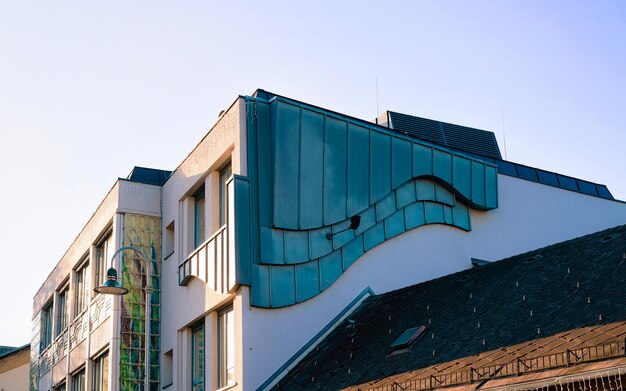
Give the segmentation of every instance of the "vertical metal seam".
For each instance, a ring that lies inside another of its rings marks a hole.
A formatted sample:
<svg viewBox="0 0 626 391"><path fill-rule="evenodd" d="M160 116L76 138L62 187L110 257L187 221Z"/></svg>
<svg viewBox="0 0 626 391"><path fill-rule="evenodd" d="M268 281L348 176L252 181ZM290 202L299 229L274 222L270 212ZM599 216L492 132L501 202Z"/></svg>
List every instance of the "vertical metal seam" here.
<svg viewBox="0 0 626 391"><path fill-rule="evenodd" d="M326 173L325 175L326 169L326 148L327 142L326 144L327 122L327 118L326 114L323 114L323 120L322 141L323 139L322 147L323 145L322 152L322 174L321 172L322 180L322 226L326 226L326 221L325 217L326 211L325 205L326 191Z"/></svg>
<svg viewBox="0 0 626 391"><path fill-rule="evenodd" d="M302 153L303 155L302 146L302 111L302 107L299 107L299 112L298 135L298 173L297 177L298 185L297 208L298 212L297 220L297 225L298 229L302 229L302 218L301 203L300 203L302 191L302 180L301 176L302 170ZM286 259L286 252L285 254L285 261Z"/></svg>

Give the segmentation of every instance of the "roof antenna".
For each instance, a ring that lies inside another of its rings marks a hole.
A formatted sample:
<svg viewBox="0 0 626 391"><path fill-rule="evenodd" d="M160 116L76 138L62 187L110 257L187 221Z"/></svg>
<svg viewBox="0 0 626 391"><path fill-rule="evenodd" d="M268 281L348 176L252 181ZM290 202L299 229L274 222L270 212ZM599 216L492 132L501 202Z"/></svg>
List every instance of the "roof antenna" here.
<svg viewBox="0 0 626 391"><path fill-rule="evenodd" d="M379 108L379 100L378 83L378 79L377 74L375 78L376 82L376 114L375 119L376 117L376 122L378 125L378 117L380 113Z"/></svg>
<svg viewBox="0 0 626 391"><path fill-rule="evenodd" d="M503 134L504 152L504 157L506 161L507 159L507 153L506 136L504 124L504 117L503 108L503 104L501 104L501 111L502 129Z"/></svg>

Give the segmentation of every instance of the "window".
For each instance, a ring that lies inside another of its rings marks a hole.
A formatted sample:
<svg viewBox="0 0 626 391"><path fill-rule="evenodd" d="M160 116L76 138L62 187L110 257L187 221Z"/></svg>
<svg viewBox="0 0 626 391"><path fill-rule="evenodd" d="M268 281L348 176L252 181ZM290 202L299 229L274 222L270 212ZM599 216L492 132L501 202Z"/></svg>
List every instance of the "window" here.
<svg viewBox="0 0 626 391"><path fill-rule="evenodd" d="M218 317L218 387L221 388L234 384L235 380L234 365L234 316L233 307L231 306L219 312Z"/></svg>
<svg viewBox="0 0 626 391"><path fill-rule="evenodd" d="M203 186L195 192L193 196L194 200L194 249L204 242L205 236L205 187Z"/></svg>
<svg viewBox="0 0 626 391"><path fill-rule="evenodd" d="M95 360L93 366L93 391L108 391L108 352L102 355Z"/></svg>
<svg viewBox="0 0 626 391"><path fill-rule="evenodd" d="M201 322L192 327L191 346L191 363L192 391L204 391L205 355L204 323L204 319Z"/></svg>
<svg viewBox="0 0 626 391"><path fill-rule="evenodd" d="M173 350L169 350L168 352L164 353L163 368L162 388L165 388L173 384Z"/></svg>
<svg viewBox="0 0 626 391"><path fill-rule="evenodd" d="M53 308L53 304L51 300L49 303L44 306L41 312L41 341L40 339L41 346L41 350L45 349L51 344L52 340L52 324Z"/></svg>
<svg viewBox="0 0 626 391"><path fill-rule="evenodd" d="M232 163L228 162L220 171L219 176L219 226L221 227L227 223L228 205L228 199L226 183L228 179L232 176Z"/></svg>
<svg viewBox="0 0 626 391"><path fill-rule="evenodd" d="M57 314L56 325L55 336L59 336L60 334L64 332L67 327L68 323L68 313L67 302L69 286L66 285L64 288L62 288L58 295L56 307L57 309Z"/></svg>
<svg viewBox="0 0 626 391"><path fill-rule="evenodd" d="M164 249L165 259L172 255L174 251L175 237L175 223L173 220L166 228L165 232L164 245Z"/></svg>
<svg viewBox="0 0 626 391"><path fill-rule="evenodd" d="M61 383L52 389L55 391L66 391L66 383L64 382Z"/></svg>
<svg viewBox="0 0 626 391"><path fill-rule="evenodd" d="M76 282L74 292L74 317L78 316L87 308L88 276L87 272L88 266L88 260L76 272Z"/></svg>
<svg viewBox="0 0 626 391"><path fill-rule="evenodd" d="M111 233L108 233L102 241L97 245L96 250L95 275L95 286L99 286L103 284L105 280L106 274L106 267L108 258L112 253L111 248L112 242L111 237Z"/></svg>
<svg viewBox="0 0 626 391"><path fill-rule="evenodd" d="M71 391L85 391L85 371L83 368L82 370L78 372L74 375L72 376L71 385Z"/></svg>

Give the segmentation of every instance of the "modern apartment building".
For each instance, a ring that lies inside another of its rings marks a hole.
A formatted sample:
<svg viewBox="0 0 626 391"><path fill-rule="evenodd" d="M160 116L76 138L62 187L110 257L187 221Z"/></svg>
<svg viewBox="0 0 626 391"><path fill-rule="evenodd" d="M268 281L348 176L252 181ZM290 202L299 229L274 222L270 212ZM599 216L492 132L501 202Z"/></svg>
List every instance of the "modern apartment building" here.
<svg viewBox="0 0 626 391"><path fill-rule="evenodd" d="M146 353L144 285L154 287L150 305L150 390L253 390L274 388L296 365L368 298L471 268L472 262L494 261L626 223L626 204L614 199L606 186L502 160L494 133L388 111L372 123L258 89L252 96L239 96L173 172L136 167L128 177L117 181L34 297L31 355L31 390L138 390L144 387ZM148 271L136 251L125 251L112 262L129 294L119 297L95 293L93 288L103 284L112 253L126 245L137 249L147 257Z"/></svg>

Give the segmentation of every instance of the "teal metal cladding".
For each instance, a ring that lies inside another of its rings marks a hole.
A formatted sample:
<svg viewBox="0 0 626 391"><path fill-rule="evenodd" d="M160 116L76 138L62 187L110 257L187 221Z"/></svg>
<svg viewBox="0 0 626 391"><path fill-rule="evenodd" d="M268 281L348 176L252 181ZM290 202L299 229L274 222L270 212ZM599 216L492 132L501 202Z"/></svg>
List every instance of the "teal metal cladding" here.
<svg viewBox="0 0 626 391"><path fill-rule="evenodd" d="M287 306L310 299L326 289L366 252L378 245L408 230L429 224L444 224L468 231L471 227L469 208L489 210L497 207L497 172L495 166L450 150L396 134L382 127L280 97L269 100L247 98L248 178L235 177L236 226L246 227L245 242L238 240L235 247L245 246L244 257L237 256L237 270L247 271L237 275L238 283L251 286L251 304L271 308ZM361 226L357 229L338 233L350 225L350 216L361 215ZM330 240L325 237L327 233L336 233Z"/></svg>

